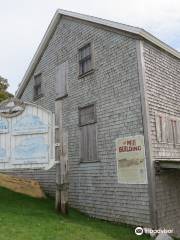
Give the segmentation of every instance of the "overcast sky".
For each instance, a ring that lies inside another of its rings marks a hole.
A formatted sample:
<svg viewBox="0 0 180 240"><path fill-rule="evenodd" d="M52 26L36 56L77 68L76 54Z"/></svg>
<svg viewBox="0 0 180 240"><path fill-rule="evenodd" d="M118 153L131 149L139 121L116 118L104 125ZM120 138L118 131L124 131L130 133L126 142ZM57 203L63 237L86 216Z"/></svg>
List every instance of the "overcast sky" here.
<svg viewBox="0 0 180 240"><path fill-rule="evenodd" d="M82 0L6 0L0 0L0 75L8 79L10 84L9 92L10 91L14 93L17 89L18 85L22 79L29 64L57 8L78 12L112 20L131 25L141 27L153 34L171 46L180 51L180 0L92 0L88 1Z"/></svg>

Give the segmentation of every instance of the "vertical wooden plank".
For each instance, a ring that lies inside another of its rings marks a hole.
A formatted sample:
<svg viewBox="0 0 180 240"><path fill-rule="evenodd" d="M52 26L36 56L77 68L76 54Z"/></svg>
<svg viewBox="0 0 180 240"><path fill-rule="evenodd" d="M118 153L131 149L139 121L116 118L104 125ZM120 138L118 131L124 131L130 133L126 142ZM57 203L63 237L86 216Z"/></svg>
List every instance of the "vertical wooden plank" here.
<svg viewBox="0 0 180 240"><path fill-rule="evenodd" d="M180 121L178 118L176 121L175 131L176 139L176 143L179 144L180 142Z"/></svg>
<svg viewBox="0 0 180 240"><path fill-rule="evenodd" d="M67 189L68 181L68 135L67 131L64 130L63 125L63 118L62 120L63 112L63 100L57 100L55 104L55 110L56 116L55 114L56 130L56 146L57 144L56 151L56 159L57 163L56 168L56 187L57 185L56 192L56 204L55 204L57 211L61 211L63 213L67 213L68 211L68 193Z"/></svg>
<svg viewBox="0 0 180 240"><path fill-rule="evenodd" d="M80 128L80 162L83 162L84 158L84 143L83 145L84 141L83 137L84 139L83 134L83 128Z"/></svg>
<svg viewBox="0 0 180 240"><path fill-rule="evenodd" d="M68 212L68 133L67 131L63 131L63 140L62 145L63 147L61 157L61 191L61 212L67 214Z"/></svg>
<svg viewBox="0 0 180 240"><path fill-rule="evenodd" d="M92 124L88 126L88 130L89 142L88 146L89 150L89 161L96 161L97 159L97 150L96 135L96 124Z"/></svg>
<svg viewBox="0 0 180 240"><path fill-rule="evenodd" d="M80 140L81 152L81 161L84 162L88 161L89 157L88 156L88 126L83 126L83 128L82 126L80 130L81 132Z"/></svg>
<svg viewBox="0 0 180 240"><path fill-rule="evenodd" d="M164 114L159 115L161 116L161 136L162 142L166 142L166 118Z"/></svg>
<svg viewBox="0 0 180 240"><path fill-rule="evenodd" d="M56 101L55 104L55 147L56 145L55 150L56 170L56 194L55 207L57 211L60 211L61 207L61 200L60 183L61 183L60 176L60 146L57 144L60 144L60 108L59 101Z"/></svg>
<svg viewBox="0 0 180 240"><path fill-rule="evenodd" d="M166 128L165 132L166 136L166 142L169 143L173 143L173 128L171 119L168 117L166 117L165 130Z"/></svg>
<svg viewBox="0 0 180 240"><path fill-rule="evenodd" d="M63 63L58 66L57 65L56 80L55 86L56 94L56 98L60 98L67 95L67 83L68 67L68 61L67 61Z"/></svg>

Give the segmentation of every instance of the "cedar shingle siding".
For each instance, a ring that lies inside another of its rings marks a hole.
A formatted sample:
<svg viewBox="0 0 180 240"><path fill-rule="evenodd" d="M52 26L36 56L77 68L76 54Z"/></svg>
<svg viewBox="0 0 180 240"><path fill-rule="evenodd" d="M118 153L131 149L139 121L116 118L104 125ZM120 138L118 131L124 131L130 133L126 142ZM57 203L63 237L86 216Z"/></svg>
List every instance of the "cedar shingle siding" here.
<svg viewBox="0 0 180 240"><path fill-rule="evenodd" d="M147 119L150 129L150 136L149 143L145 142L145 148L152 150L152 159L146 154L146 160L150 162L159 158L161 151L168 154L169 159L180 158L180 147L173 144L166 145L156 139L162 139L160 129L156 137L156 117L158 112L180 117L179 107L180 99L180 65L179 59L145 41L142 41L143 47L142 60L145 68L141 67L139 41L136 36L123 32L115 32L106 30L97 25L63 16L60 21L30 79L22 95L21 100L33 102L34 76L41 71L43 77L42 80L43 96L34 102L54 112L55 108L55 99L63 97L63 125L68 132L69 182L69 197L70 205L92 216L109 220L122 222L134 225L151 226L152 201L151 197L150 184L118 184L115 144L116 138L145 134L147 129L143 126ZM180 228L180 211L180 204L179 200L180 192L180 173L166 173L156 176L156 194L157 218L159 226L171 228L177 226L176 233ZM55 187L55 167L50 171L23 171L23 175L39 179L45 189L49 194L54 195ZM79 58L80 49L90 43L94 44L91 52L93 59L93 72L80 78L78 74L83 74L82 59ZM87 111L87 116L83 115L84 106L95 106L95 122L91 110ZM92 141L92 145L87 149L82 149L83 144L87 141ZM144 97L146 101L147 113L146 120L143 108ZM64 74L58 74L58 69L65 69ZM141 82L144 76L145 84L143 89ZM61 88L57 82L62 83ZM82 124L84 120L88 124ZM152 170L148 167L148 173ZM20 171L16 173L21 175Z"/></svg>
<svg viewBox="0 0 180 240"><path fill-rule="evenodd" d="M140 225L144 224L149 226L150 222L148 191L148 185L122 185L118 183L117 176L117 166L115 154L115 138L125 136L139 134L143 133L140 92L136 46L136 40L128 36L114 33L89 25L84 22L80 22L63 17L59 24L34 72L43 72L43 84L46 91L43 97L35 102L54 112L55 102L55 92L56 70L58 66L66 61L69 63L68 84L68 97L64 99L64 111L63 122L69 133L69 166L70 170L69 177L69 197L71 205L93 216L114 221L118 221ZM80 163L80 140L81 130L79 126L79 108L87 105L96 102L96 108L97 122L96 126L97 132L97 155L99 161L90 163ZM94 60L94 73L79 79L79 61L78 50L89 42L93 42ZM32 80L30 80L21 98L27 101L33 101L32 88Z"/></svg>

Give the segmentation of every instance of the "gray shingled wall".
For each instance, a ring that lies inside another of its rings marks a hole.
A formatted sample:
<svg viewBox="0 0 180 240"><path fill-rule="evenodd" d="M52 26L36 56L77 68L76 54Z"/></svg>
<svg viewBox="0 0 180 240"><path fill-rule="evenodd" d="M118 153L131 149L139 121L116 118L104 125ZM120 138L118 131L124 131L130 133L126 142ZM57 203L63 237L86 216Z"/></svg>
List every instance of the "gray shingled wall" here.
<svg viewBox="0 0 180 240"><path fill-rule="evenodd" d="M149 105L149 113L151 129L152 146L152 150L153 160L162 159L162 160L167 159L171 160L176 158L180 159L180 146L178 145L174 146L174 144L158 143L156 135L155 116L155 111L170 114L170 115L180 117L180 113L179 109L180 103L180 60L173 57L163 51L156 48L146 43L145 42L144 47L145 71L148 103ZM179 235L180 233L180 171L175 171L167 170L156 176L156 188L157 208L159 227L164 227L167 229L174 229ZM160 156L164 156L164 158Z"/></svg>
<svg viewBox="0 0 180 240"><path fill-rule="evenodd" d="M136 40L123 34L119 34L104 30L95 26L63 17L55 32L36 69L35 74L41 72L43 79L44 97L36 102L36 103L54 112L55 91L54 88L56 68L58 64L68 60L69 66L68 84L69 86L68 97L64 99L64 112L63 119L64 125L69 134L69 180L70 184L69 189L69 199L72 206L95 217L137 225L149 226L150 222L148 186L144 184L135 185L119 184L117 180L117 166L115 154L115 139L119 137L143 134L140 91L137 61ZM80 130L78 126L78 107L94 102L96 102L97 120L97 137L98 141L97 145L99 162L93 163L80 163ZM78 79L78 49L90 41L93 43L94 51L95 72L81 79ZM54 189L55 171L53 176L52 171L42 175L45 177L44 184L48 183L45 188L48 192ZM22 100L33 102L33 77L32 77L24 92ZM35 178L40 178L42 183L40 172L33 172L34 176L38 174ZM24 171L24 175L28 175L27 171Z"/></svg>

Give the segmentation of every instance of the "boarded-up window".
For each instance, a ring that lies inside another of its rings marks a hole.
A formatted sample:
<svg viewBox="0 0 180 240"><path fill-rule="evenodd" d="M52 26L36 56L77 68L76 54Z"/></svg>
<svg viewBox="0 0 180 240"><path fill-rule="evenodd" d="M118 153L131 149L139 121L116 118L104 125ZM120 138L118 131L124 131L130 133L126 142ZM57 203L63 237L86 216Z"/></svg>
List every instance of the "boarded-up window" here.
<svg viewBox="0 0 180 240"><path fill-rule="evenodd" d="M67 80L68 78L68 61L67 61L63 63L58 66L57 65L56 80L55 88L56 94L56 99L59 98L61 98L67 96L68 92Z"/></svg>
<svg viewBox="0 0 180 240"><path fill-rule="evenodd" d="M179 144L180 144L180 119L176 118L178 117L171 116L167 114L157 113L156 116L156 129L157 141L161 143Z"/></svg>
<svg viewBox="0 0 180 240"><path fill-rule="evenodd" d="M38 98L42 97L42 74L41 73L39 74L34 76L34 100L38 99Z"/></svg>
<svg viewBox="0 0 180 240"><path fill-rule="evenodd" d="M96 117L95 106L94 104L81 108L79 108L79 115L80 135L80 150L81 154L80 158L81 162L92 162L97 161L97 148L96 143L97 145L96 136Z"/></svg>

